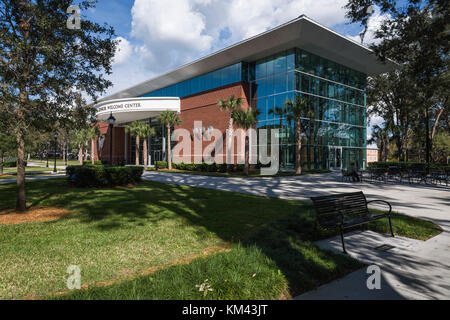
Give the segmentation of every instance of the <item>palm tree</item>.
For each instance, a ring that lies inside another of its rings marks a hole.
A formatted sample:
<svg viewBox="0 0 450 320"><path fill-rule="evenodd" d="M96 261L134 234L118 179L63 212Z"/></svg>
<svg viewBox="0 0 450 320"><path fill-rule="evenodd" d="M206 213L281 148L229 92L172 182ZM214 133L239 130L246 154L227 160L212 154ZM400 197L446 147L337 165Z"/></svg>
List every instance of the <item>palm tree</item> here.
<svg viewBox="0 0 450 320"><path fill-rule="evenodd" d="M85 129L80 129L75 132L75 137L74 141L76 145L77 145L79 150L78 155L78 157L80 165L84 164L83 163L83 148L88 138L87 137L87 130Z"/></svg>
<svg viewBox="0 0 450 320"><path fill-rule="evenodd" d="M228 130L227 153L227 163L230 164L231 162L231 149L233 141L233 113L237 111L241 106L243 103L243 99L241 98L237 98L236 99L234 95L231 95L226 101L221 99L217 103L219 108L222 110L229 111L230 113Z"/></svg>
<svg viewBox="0 0 450 320"><path fill-rule="evenodd" d="M95 126L92 126L86 130L86 137L91 140L91 163L93 164L95 163L94 159L94 155L96 143L95 143L98 138L100 134L100 131L98 126L94 125Z"/></svg>
<svg viewBox="0 0 450 320"><path fill-rule="evenodd" d="M279 118L280 120L280 134L283 127L283 117L285 116L286 112L286 108L275 106L274 109L269 110L269 114L274 115L274 116ZM283 163L283 153L281 149L280 152L280 162Z"/></svg>
<svg viewBox="0 0 450 320"><path fill-rule="evenodd" d="M136 141L135 156L136 166L140 165L139 159L140 147L140 140L141 126L141 122L139 121L133 121L131 125L127 125L125 129L127 133L129 133L131 137L135 137Z"/></svg>
<svg viewBox="0 0 450 320"><path fill-rule="evenodd" d="M171 144L171 127L176 125L180 125L182 122L181 118L178 116L176 112L170 111L164 111L160 113L158 117L158 121L162 124L166 125L167 129L167 142L168 158L167 156L169 170L172 170L172 165Z"/></svg>
<svg viewBox="0 0 450 320"><path fill-rule="evenodd" d="M151 127L148 123L140 122L140 124L138 128L138 133L140 138L143 138L143 146L144 164L144 168L146 171L148 164L148 156L147 139L152 136L156 135L155 129Z"/></svg>
<svg viewBox="0 0 450 320"><path fill-rule="evenodd" d="M250 109L248 111L238 110L233 113L233 119L238 127L245 129L246 133L247 133L249 129L254 127L257 123L257 111ZM245 163L244 174L247 175L249 174L249 135L247 134L245 138Z"/></svg>
<svg viewBox="0 0 450 320"><path fill-rule="evenodd" d="M288 99L285 104L287 111L287 116L290 122L292 119L295 123L296 137L296 174L301 174L302 170L301 165L301 149L302 145L301 136L303 130L301 120L302 117L308 116L309 112L310 99L296 95L294 101Z"/></svg>

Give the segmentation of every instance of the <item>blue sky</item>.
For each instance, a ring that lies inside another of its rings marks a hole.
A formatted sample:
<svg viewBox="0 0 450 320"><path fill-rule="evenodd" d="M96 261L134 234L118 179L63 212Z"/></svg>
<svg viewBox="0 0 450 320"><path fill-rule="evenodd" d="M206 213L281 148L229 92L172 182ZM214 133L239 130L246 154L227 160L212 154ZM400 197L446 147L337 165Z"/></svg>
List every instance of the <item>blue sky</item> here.
<svg viewBox="0 0 450 320"><path fill-rule="evenodd" d="M113 26L121 42L113 64L113 73L109 78L115 85L104 94L107 95L125 89L189 62L272 28L295 18L303 14L343 35L359 41L358 34L364 29L358 24L349 24L345 16L344 6L348 0L99 0L96 8L82 13L82 18L93 20L101 24L106 23ZM376 9L365 40L369 44L373 39L373 32L385 17ZM375 123L379 123L380 119L373 119Z"/></svg>

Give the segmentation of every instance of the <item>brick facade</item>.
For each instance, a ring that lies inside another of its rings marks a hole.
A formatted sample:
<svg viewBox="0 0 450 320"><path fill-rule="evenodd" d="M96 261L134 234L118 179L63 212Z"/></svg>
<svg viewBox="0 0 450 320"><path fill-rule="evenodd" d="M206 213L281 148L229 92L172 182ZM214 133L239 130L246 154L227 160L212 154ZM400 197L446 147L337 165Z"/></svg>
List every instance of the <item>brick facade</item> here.
<svg viewBox="0 0 450 320"><path fill-rule="evenodd" d="M248 87L248 83L242 82L239 82L197 94L188 96L181 99L181 112L180 117L183 123L174 129L183 128L190 132L192 145L191 152L192 157L190 161L193 162L195 155L193 141L193 130L195 121L202 121L202 127L206 129L210 127L220 130L223 134L223 147L224 153L227 149L227 143L225 135L228 127L230 114L228 111L223 111L218 108L217 104L220 99L227 100L231 95L243 99L242 109L246 111L249 107ZM125 161L131 164L135 164L135 156L131 154L131 138L127 135L127 143L125 143L125 128L121 127L114 127L113 132L113 162L117 163L121 161ZM103 147L100 151L100 160L105 161L109 161L110 135L108 124L104 123L99 123L100 132L104 137ZM210 141L202 141L202 151L209 145L215 142L213 137ZM226 161L225 154L213 154L217 160L221 158L224 163ZM234 162L237 163L237 155L236 157L238 142L236 137L235 142ZM242 149L245 142L245 136L240 136L240 143ZM97 152L95 154L95 160L99 159ZM127 154L125 157L125 148L127 148ZM237 129L235 125L234 129Z"/></svg>

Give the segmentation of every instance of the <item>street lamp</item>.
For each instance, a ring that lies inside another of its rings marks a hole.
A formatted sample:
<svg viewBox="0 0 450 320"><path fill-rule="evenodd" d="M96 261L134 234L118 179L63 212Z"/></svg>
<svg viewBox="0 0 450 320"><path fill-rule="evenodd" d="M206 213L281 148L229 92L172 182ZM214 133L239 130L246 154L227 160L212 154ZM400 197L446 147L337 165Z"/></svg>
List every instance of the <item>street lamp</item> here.
<svg viewBox="0 0 450 320"><path fill-rule="evenodd" d="M112 159L112 155L113 137L113 128L116 120L112 114L112 112L111 111L109 118L107 119L108 125L109 123L110 137L110 155L109 160L110 158L110 162L111 166L113 164Z"/></svg>
<svg viewBox="0 0 450 320"><path fill-rule="evenodd" d="M55 141L54 146L54 168L53 173L57 173L56 158L58 157L56 156L57 150L57 146L58 132L55 131L54 134L54 143Z"/></svg>

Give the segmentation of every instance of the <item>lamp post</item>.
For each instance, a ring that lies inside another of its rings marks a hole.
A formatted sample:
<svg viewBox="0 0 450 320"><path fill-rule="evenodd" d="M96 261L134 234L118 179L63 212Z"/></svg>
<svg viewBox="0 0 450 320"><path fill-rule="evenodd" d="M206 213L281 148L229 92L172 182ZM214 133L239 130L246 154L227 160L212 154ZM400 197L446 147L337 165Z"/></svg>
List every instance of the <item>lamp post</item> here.
<svg viewBox="0 0 450 320"><path fill-rule="evenodd" d="M112 114L112 112L111 111L109 118L107 119L108 125L109 123L110 137L110 156L109 158L111 166L113 164L112 159L112 155L113 137L113 128L116 120Z"/></svg>
<svg viewBox="0 0 450 320"><path fill-rule="evenodd" d="M54 168L53 173L57 173L56 159L57 157L56 152L57 154L57 146L58 132L55 131L54 134Z"/></svg>

